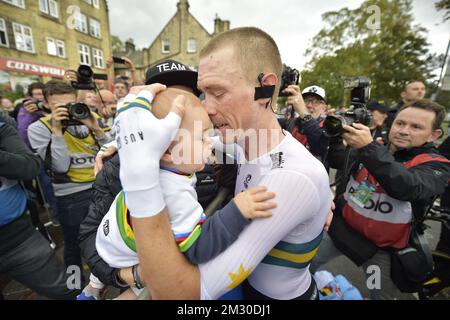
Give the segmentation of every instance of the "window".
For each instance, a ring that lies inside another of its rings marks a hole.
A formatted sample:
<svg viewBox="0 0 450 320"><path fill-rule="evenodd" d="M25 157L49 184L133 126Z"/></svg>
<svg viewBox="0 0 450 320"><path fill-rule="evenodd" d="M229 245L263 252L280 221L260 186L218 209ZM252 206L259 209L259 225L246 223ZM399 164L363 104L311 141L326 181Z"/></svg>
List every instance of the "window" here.
<svg viewBox="0 0 450 320"><path fill-rule="evenodd" d="M64 42L60 40L56 40L53 38L48 37L46 38L47 42L47 46L48 54L53 56L57 56L63 58L65 57L65 47Z"/></svg>
<svg viewBox="0 0 450 320"><path fill-rule="evenodd" d="M189 53L193 53L197 52L197 44L196 39L190 38L192 39L188 39L187 46L187 52Z"/></svg>
<svg viewBox="0 0 450 320"><path fill-rule="evenodd" d="M76 25L75 29L84 33L88 33L87 19L86 15L85 15L78 11L75 12Z"/></svg>
<svg viewBox="0 0 450 320"><path fill-rule="evenodd" d="M33 37L32 34L32 28L17 23L13 23L13 28L16 47L17 50L33 53L35 52L34 47Z"/></svg>
<svg viewBox="0 0 450 320"><path fill-rule="evenodd" d="M53 17L57 18L59 17L58 10L58 6L56 1L54 0L39 0L39 5L40 11L44 13Z"/></svg>
<svg viewBox="0 0 450 320"><path fill-rule="evenodd" d="M60 40L56 40L56 44L57 54L59 57L64 58L66 57L65 52L65 46L64 42Z"/></svg>
<svg viewBox="0 0 450 320"><path fill-rule="evenodd" d="M162 40L162 53L170 53L170 44L169 40Z"/></svg>
<svg viewBox="0 0 450 320"><path fill-rule="evenodd" d="M92 49L93 53L93 63L94 67L103 69L104 68L105 68L104 64L103 51L99 49L94 48Z"/></svg>
<svg viewBox="0 0 450 320"><path fill-rule="evenodd" d="M87 45L79 44L78 45L78 49L80 57L80 64L87 65L91 65L90 58L90 49Z"/></svg>
<svg viewBox="0 0 450 320"><path fill-rule="evenodd" d="M101 31L100 22L94 19L90 19L90 35L97 38L101 38Z"/></svg>
<svg viewBox="0 0 450 320"><path fill-rule="evenodd" d="M46 39L47 41L47 48L48 54L53 56L57 56L56 44L54 39L52 38L47 37Z"/></svg>
<svg viewBox="0 0 450 320"><path fill-rule="evenodd" d="M3 0L3 2L5 2L21 8L25 9L25 5L24 0Z"/></svg>
<svg viewBox="0 0 450 320"><path fill-rule="evenodd" d="M8 36L7 37L6 25L5 20L0 18L0 46L2 46L9 47Z"/></svg>
<svg viewBox="0 0 450 320"><path fill-rule="evenodd" d="M99 7L99 0L85 0L83 1L90 5L92 5L96 8L98 9Z"/></svg>

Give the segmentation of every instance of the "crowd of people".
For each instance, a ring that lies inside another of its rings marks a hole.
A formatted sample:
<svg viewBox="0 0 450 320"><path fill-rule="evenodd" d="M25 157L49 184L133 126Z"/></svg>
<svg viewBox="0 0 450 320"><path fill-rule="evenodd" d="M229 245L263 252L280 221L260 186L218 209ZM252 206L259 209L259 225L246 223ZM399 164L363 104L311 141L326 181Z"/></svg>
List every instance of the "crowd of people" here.
<svg viewBox="0 0 450 320"><path fill-rule="evenodd" d="M137 299L146 287L152 299L221 299L310 300L327 299L318 271L333 258L344 255L361 268L367 278L370 265L380 269L380 285L369 288L371 299L396 299L403 293L417 293L434 268L424 236L424 220L429 209L439 196L442 210L450 210L449 188L450 168L448 138L439 147L434 143L443 136L444 107L426 98L425 82L413 79L405 84L398 105L390 107L382 101L369 101L366 107L371 116L370 124L355 123L343 126L344 133L333 136L324 133L324 122L335 111L329 106L325 89L314 83L302 90L298 85L289 85L283 92L288 95L286 103L293 110L282 120L275 113L282 72L282 62L276 43L268 34L258 28L246 27L223 32L212 39L201 51L198 72L178 61L167 60L150 67L143 82L137 79L133 63L124 57L133 77L116 76L113 83L91 79L97 90L77 90L73 85L77 80L77 71L67 70L63 79L29 85L26 99L16 104L2 97L0 114L0 273L4 273L43 296L54 299L98 300L103 298L108 285L119 288L121 293L116 299ZM38 193L52 209L52 223L61 228L64 239L64 262L59 260L47 239L28 214ZM450 253L450 230L442 228L438 249ZM80 270L80 286L68 286L68 267ZM334 186L330 186L330 170L337 170ZM85 279L84 264L89 267L89 279Z"/></svg>

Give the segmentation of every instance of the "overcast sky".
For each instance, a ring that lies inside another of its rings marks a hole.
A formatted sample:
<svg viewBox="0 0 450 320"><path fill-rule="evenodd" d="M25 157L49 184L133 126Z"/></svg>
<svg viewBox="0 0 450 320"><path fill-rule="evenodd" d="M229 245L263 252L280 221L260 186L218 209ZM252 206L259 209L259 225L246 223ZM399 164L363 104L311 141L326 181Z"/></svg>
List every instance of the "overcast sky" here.
<svg viewBox="0 0 450 320"><path fill-rule="evenodd" d="M214 20L216 12L222 20L230 20L231 27L248 26L256 26L268 32L278 44L284 63L301 70L306 61L304 55L310 41L324 25L320 16L325 12L340 9L344 7L357 8L364 0L240 0L190 0L190 11L211 34L214 28ZM172 16L176 13L178 0L108 0L110 13L111 32L124 40L132 37L139 48L148 47ZM442 23L443 13L435 11L434 0L413 0L415 21L427 29L432 52L439 53L445 53L450 35L450 22Z"/></svg>

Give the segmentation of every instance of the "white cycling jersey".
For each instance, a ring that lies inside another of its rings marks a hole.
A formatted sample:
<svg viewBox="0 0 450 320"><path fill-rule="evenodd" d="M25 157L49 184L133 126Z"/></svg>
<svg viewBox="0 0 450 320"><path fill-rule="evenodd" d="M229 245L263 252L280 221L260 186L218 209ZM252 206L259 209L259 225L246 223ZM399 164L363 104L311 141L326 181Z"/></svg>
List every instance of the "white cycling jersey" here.
<svg viewBox="0 0 450 320"><path fill-rule="evenodd" d="M299 142L286 131L286 136L279 145L270 152L249 163L239 165L235 194L255 186L266 186L269 191L276 193L276 207L271 218L254 220L242 233L236 242L216 258L206 263L199 265L201 277L201 299L216 299L237 286L247 278L252 286L261 293L273 299L293 299L302 295L307 291L311 283L309 264L316 253L321 241L324 225L331 207L332 196L329 186L329 178L324 166Z"/></svg>

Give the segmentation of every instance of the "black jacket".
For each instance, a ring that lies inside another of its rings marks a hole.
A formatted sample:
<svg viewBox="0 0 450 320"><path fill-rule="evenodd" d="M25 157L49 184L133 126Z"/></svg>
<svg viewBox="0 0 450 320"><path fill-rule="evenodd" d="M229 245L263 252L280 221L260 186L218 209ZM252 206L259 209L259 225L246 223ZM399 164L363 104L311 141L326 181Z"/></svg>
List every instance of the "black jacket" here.
<svg viewBox="0 0 450 320"><path fill-rule="evenodd" d="M40 168L40 158L34 155L31 151L25 144L14 127L0 120L0 176L10 180L26 180L31 179L38 175ZM27 215L23 214L20 217L6 225L0 226L0 256L11 249L15 248L26 240L34 231L34 230ZM0 179L0 187L2 182ZM0 201L0 206L3 204Z"/></svg>
<svg viewBox="0 0 450 320"><path fill-rule="evenodd" d="M387 146L381 145L374 142L367 146L356 150L352 150L349 157L350 169L350 174L356 174L363 165L376 180L389 196L399 200L411 202L414 215L423 211L424 207L429 204L433 197L443 193L448 183L450 176L450 164L445 162L437 161L444 158L439 153L432 143L420 147L396 151L393 155L390 153ZM340 141L336 141L330 145L329 156L329 162L331 167L341 169L345 166L345 162L346 154L344 145ZM421 164L408 169L403 164L421 154L428 154L437 160Z"/></svg>
<svg viewBox="0 0 450 320"><path fill-rule="evenodd" d="M118 287L122 286L117 281L117 274L118 270L110 267L106 262L102 260L97 251L95 246L97 230L104 216L108 211L116 196L122 189L120 178L120 160L117 154L110 160L105 162L103 169L98 174L96 180L93 186L93 193L88 215L82 223L80 227L79 240L83 257L85 258L90 269L104 284ZM208 204L215 196L218 189L215 182L215 175L214 171L211 167L206 166L205 170L196 174L197 178L196 190L200 204L205 208Z"/></svg>

